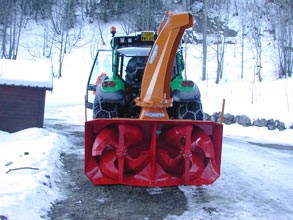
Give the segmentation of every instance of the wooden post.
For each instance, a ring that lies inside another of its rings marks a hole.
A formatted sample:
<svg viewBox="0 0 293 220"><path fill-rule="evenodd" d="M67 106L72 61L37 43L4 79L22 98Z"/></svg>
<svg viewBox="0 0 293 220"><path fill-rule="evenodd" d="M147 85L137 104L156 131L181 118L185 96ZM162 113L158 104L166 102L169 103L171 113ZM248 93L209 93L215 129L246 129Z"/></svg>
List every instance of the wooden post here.
<svg viewBox="0 0 293 220"><path fill-rule="evenodd" d="M222 105L222 109L220 117L220 124L222 124L224 119L224 113L225 103L225 99L223 99Z"/></svg>

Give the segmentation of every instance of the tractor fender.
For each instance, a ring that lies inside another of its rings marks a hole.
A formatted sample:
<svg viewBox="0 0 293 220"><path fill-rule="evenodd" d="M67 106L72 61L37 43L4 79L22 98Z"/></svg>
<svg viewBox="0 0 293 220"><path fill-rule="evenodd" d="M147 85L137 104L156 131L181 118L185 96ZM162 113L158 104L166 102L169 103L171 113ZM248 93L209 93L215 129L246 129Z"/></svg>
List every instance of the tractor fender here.
<svg viewBox="0 0 293 220"><path fill-rule="evenodd" d="M174 102L189 102L194 101L200 99L200 91L197 85L195 83L193 90L189 92L180 90L178 89L174 89L172 92L172 97Z"/></svg>
<svg viewBox="0 0 293 220"><path fill-rule="evenodd" d="M96 88L96 98L101 101L99 102L115 103L124 104L125 102L125 94L124 90L120 90L108 92L104 92L101 88L101 84L100 82Z"/></svg>

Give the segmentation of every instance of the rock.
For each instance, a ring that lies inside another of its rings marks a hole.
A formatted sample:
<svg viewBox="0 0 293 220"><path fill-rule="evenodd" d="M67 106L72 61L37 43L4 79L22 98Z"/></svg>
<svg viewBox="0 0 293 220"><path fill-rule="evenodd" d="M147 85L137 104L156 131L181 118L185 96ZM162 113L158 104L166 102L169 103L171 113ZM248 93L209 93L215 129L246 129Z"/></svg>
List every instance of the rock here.
<svg viewBox="0 0 293 220"><path fill-rule="evenodd" d="M259 127L266 127L268 122L267 121L266 119L256 119L255 121L254 119L253 125Z"/></svg>
<svg viewBox="0 0 293 220"><path fill-rule="evenodd" d="M211 117L211 120L215 122L219 122L220 114L220 112L214 112Z"/></svg>
<svg viewBox="0 0 293 220"><path fill-rule="evenodd" d="M204 114L204 120L209 121L211 120L211 116L209 114L205 113Z"/></svg>
<svg viewBox="0 0 293 220"><path fill-rule="evenodd" d="M13 164L13 163L14 162L10 161L6 163L5 166L9 166Z"/></svg>
<svg viewBox="0 0 293 220"><path fill-rule="evenodd" d="M286 130L286 127L284 123L278 120L271 119L267 120L263 118L254 120L253 123L252 123L250 118L245 115L239 115L235 116L229 113L225 113L224 116L223 123L229 125L235 123L237 123L243 126L248 127L248 126L267 127L269 131L270 130L274 130L277 129L280 131ZM204 120L218 122L220 121L221 112L215 112L211 115L204 113ZM293 129L293 123L289 128L289 129Z"/></svg>
<svg viewBox="0 0 293 220"><path fill-rule="evenodd" d="M275 130L276 128L275 121L272 119L271 119L267 121L267 125L266 125L269 130Z"/></svg>
<svg viewBox="0 0 293 220"><path fill-rule="evenodd" d="M224 118L223 122L224 124L228 124L228 125L232 124L236 122L236 120L234 116L234 115L227 113L225 115L224 113Z"/></svg>
<svg viewBox="0 0 293 220"><path fill-rule="evenodd" d="M286 130L286 127L284 123L278 120L276 120L275 123L278 130L281 131Z"/></svg>
<svg viewBox="0 0 293 220"><path fill-rule="evenodd" d="M236 118L235 122L241 125L246 127L251 126L251 122L250 118L244 115L239 115L241 116L236 116Z"/></svg>

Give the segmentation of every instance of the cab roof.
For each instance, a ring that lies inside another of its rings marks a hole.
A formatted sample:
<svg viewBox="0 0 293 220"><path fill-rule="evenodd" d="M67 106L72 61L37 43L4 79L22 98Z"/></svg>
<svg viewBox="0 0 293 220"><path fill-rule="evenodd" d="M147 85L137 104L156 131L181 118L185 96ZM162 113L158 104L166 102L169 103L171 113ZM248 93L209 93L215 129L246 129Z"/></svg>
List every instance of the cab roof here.
<svg viewBox="0 0 293 220"><path fill-rule="evenodd" d="M143 31L141 32L137 32L137 33L126 36L115 36L111 41L111 46L114 50L115 47L116 49L128 47L151 47L154 43L157 37L157 35L155 32L151 31Z"/></svg>
<svg viewBox="0 0 293 220"><path fill-rule="evenodd" d="M116 50L121 54L125 56L132 56L130 57L137 56L148 56L150 52L151 48L152 47L124 47L126 48L121 48Z"/></svg>

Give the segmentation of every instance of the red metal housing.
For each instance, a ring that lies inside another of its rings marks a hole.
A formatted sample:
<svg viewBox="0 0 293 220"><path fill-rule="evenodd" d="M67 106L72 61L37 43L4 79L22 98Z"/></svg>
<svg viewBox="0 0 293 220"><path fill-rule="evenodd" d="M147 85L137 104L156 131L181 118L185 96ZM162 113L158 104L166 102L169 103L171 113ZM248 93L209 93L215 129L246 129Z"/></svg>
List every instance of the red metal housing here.
<svg viewBox="0 0 293 220"><path fill-rule="evenodd" d="M124 184L138 186L159 186L192 185L204 185L213 183L220 175L223 124L206 121L176 120L159 120L119 119L96 119L85 123L85 174L95 185L116 184Z"/></svg>

